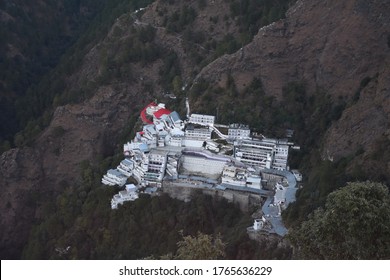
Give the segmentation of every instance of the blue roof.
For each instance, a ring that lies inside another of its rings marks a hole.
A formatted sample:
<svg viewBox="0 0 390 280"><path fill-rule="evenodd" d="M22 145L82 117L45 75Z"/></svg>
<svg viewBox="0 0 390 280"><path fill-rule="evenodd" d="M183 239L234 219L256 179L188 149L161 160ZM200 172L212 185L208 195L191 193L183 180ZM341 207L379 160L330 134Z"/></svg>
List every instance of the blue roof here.
<svg viewBox="0 0 390 280"><path fill-rule="evenodd" d="M151 194L157 191L157 187L149 187L145 189L145 193L150 194Z"/></svg>
<svg viewBox="0 0 390 280"><path fill-rule="evenodd" d="M139 149L143 152L145 152L149 151L149 148L147 144L145 143L143 143L139 145Z"/></svg>
<svg viewBox="0 0 390 280"><path fill-rule="evenodd" d="M169 116L172 118L173 122L181 121L181 119L179 115L175 110L174 112L172 112Z"/></svg>
<svg viewBox="0 0 390 280"><path fill-rule="evenodd" d="M153 125L145 125L144 127L144 131L147 131L152 134L156 134L155 126Z"/></svg>
<svg viewBox="0 0 390 280"><path fill-rule="evenodd" d="M127 159L122 160L121 163L127 166L132 166L133 164L134 163L130 160L126 158Z"/></svg>
<svg viewBox="0 0 390 280"><path fill-rule="evenodd" d="M125 177L119 170L115 169L111 169L106 173L108 173L115 176L120 177Z"/></svg>

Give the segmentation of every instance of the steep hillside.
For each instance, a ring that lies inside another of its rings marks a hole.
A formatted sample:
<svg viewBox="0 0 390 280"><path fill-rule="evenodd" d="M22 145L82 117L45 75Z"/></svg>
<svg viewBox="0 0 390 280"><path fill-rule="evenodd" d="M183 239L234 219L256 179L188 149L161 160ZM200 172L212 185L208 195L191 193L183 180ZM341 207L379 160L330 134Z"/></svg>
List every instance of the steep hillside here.
<svg viewBox="0 0 390 280"><path fill-rule="evenodd" d="M12 147L28 143L46 126L53 111L51 107L55 94L62 90L65 82L63 78L65 74L73 73L78 68L80 60L88 51L90 47L102 39L112 25L113 20L130 9L134 9L152 2L148 0L111 0L86 0L34 1L19 0L15 1L1 1L0 6L0 33L2 38L0 45L0 153ZM47 115L40 119L43 114Z"/></svg>
<svg viewBox="0 0 390 280"><path fill-rule="evenodd" d="M286 19L278 21L261 29L251 43L244 47L242 51L219 59L205 67L199 77L204 77L213 81L220 79L229 71L234 76L239 89L243 87L245 76L260 77L266 92L280 97L285 84L292 81L305 81L310 89L323 88L335 98L342 97L351 98L360 87L360 81L367 77L374 77L377 73L383 76L388 56L388 46L389 19L386 15L390 4L382 1L345 1L341 2L333 1L298 1L296 5L288 11Z"/></svg>
<svg viewBox="0 0 390 280"><path fill-rule="evenodd" d="M300 1L289 11L285 20L278 21L261 29L252 42L243 48L240 52L218 59L203 69L198 78L214 82L224 80L229 73L234 79L239 91L255 77L261 80L265 93L281 99L283 88L289 82L303 81L310 93L319 88L329 94L334 102L342 99L348 107L339 121L335 122L327 134L323 154L327 157L335 159L349 155L362 147L369 149L389 129L390 88L389 73L389 50L390 18L385 15L390 10L390 4L382 1Z"/></svg>
<svg viewBox="0 0 390 280"><path fill-rule="evenodd" d="M390 19L386 15L390 10L390 4L382 1L352 1L299 1L288 12L286 18L260 29L252 42L234 54L224 56L207 65L197 77L198 82L206 85L203 89L209 89L199 96L195 95L193 99L201 107L206 108L209 100L215 99L220 109L227 111L232 102L239 104L232 113L226 113L223 117L227 119L237 118L253 124L263 131L281 135L275 128L295 128L295 141L301 145L303 151L291 163L293 167L300 167L305 175L305 188L298 193L298 202L292 207L286 216L288 222L294 224L324 202L328 193L344 185L347 180L374 180L390 183L389 149L390 145L389 123L390 87L389 75ZM249 118L244 112L255 108L252 112L254 118ZM251 98L252 106L245 106L246 101ZM227 90L231 95L220 95ZM262 89L256 91L254 85Z"/></svg>
<svg viewBox="0 0 390 280"><path fill-rule="evenodd" d="M157 1L137 13L130 10L116 19L107 35L96 43L89 45L85 56L75 56L79 65L64 73L66 62L55 70L48 87L53 103L54 113L47 126L30 145L8 151L0 157L1 217L0 249L3 258L18 258L27 241L33 223L50 224L49 214L60 206L74 210L74 202L81 208L89 194L93 198L98 188L100 176L104 169L115 164L116 159L111 157L120 150L122 142L126 141L137 124L139 110L152 99L157 99L181 111L186 93L190 98L193 109L206 113L217 113L220 121L247 121L255 130L282 135L284 127L296 129L296 142L303 147L300 155L293 155L292 165L302 167L308 180L293 211L288 214L288 221L301 219L321 202L331 189L343 184L337 181L353 178L359 169L363 167L362 178L387 179L390 172L388 163L389 131L389 60L390 6L382 1L313 1L305 0L299 1L289 9L285 19L280 20L289 1L238 1L217 0L208 1ZM65 205L60 195L65 189L73 191L78 200ZM79 212L62 223L67 230L75 225ZM43 231L36 230L33 244ZM167 92L175 94L176 99L169 99ZM335 176L337 182L327 181ZM87 179L89 187L84 186Z"/></svg>
<svg viewBox="0 0 390 280"><path fill-rule="evenodd" d="M114 11L119 11L127 7L128 11L115 20L107 35L100 40L93 38L89 42L97 41L95 45L75 44L82 47L69 54L34 93L32 97L37 96L47 104L52 100L55 109L52 117L49 109L40 120L30 122L26 129L15 136L16 144L24 147L8 151L1 156L0 180L2 209L1 220L1 251L4 258L18 258L28 236L32 224L43 220L50 212L58 194L68 187L77 187L84 183L83 168L88 161L97 170L93 182L99 182L100 173L111 163L110 158L100 164L102 159L113 154L128 137L137 119L138 112L145 103L155 98L170 103L179 103L182 97L181 86L186 83L201 69L199 63L203 61L212 60L217 52L233 52L237 45L225 46L228 42L235 42L236 33L224 41L225 32L235 32L241 24L235 22L229 5L231 1L218 1L209 12L207 2L201 10L197 1L193 1L188 5L179 1L158 1L142 12L134 13L130 6L123 6L120 0ZM201 30L202 26L213 27L213 45L208 46L200 33L207 34L208 30ZM219 4L219 10L226 15L225 21L208 18ZM177 101L173 101L164 95L168 90L178 95ZM155 21L163 15L166 17L166 22L161 24ZM167 12L153 15L154 11L162 9ZM48 127L40 132L45 123L50 123ZM198 39L192 36L192 32L198 32ZM268 22L268 18L263 20L263 24ZM42 109L51 107L45 104ZM108 13L108 18L115 13ZM268 10L261 7L267 14ZM255 21L251 24L261 24Z"/></svg>
<svg viewBox="0 0 390 280"><path fill-rule="evenodd" d="M75 41L88 24L103 7L105 1L33 1L18 0L16 1L1 1L0 6L0 33L2 39L0 43L0 112L0 151L3 140L8 140L12 143L13 135L26 125L27 120L23 118L22 108L19 101L27 95L32 94L33 89L27 90L32 86L36 87L43 75L56 66L61 56Z"/></svg>

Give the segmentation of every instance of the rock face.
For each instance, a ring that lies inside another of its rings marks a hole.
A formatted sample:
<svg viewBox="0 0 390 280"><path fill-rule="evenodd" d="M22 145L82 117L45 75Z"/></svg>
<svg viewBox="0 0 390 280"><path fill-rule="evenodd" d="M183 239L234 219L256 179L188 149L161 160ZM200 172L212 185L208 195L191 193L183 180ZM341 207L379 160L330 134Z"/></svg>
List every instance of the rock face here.
<svg viewBox="0 0 390 280"><path fill-rule="evenodd" d="M334 100L342 98L351 102L339 120L327 131L323 152L328 158L336 158L353 153L361 145L368 151L377 138L382 136L389 137L390 95L390 1L368 0L300 0L287 12L287 18L260 29L252 42L234 54L223 56L203 68L196 79L205 79L215 84L221 83L229 73L234 77L238 89L242 89L255 77L260 78L267 94L281 98L282 88L288 81L305 81L311 93L320 87L330 94ZM156 82L161 61L158 60L146 66L139 64L133 65L133 73L137 73L136 80L107 85L99 88L92 98L81 104L58 107L51 123L31 147L11 150L0 156L0 216L1 220L0 243L0 255L3 259L18 258L27 239L34 219L39 218L39 204L48 199L54 199L64 186L76 183L80 179L79 163L84 160L95 161L98 156L111 154L118 142L118 135L127 124L130 117L153 97L144 88L149 83L155 83L154 92L161 92L161 87ZM192 69L195 65L181 48L182 41L174 35L167 34L164 29L157 29L156 36L163 48L174 49L178 55L184 79L190 77ZM100 72L98 49L96 45L86 57L81 70L68 79L72 87L77 88L80 81L96 79ZM152 5L145 12L142 20L158 25L156 5ZM361 83L367 76L369 81L364 87ZM352 102L358 91L361 96ZM210 16L204 11L204 17Z"/></svg>
<svg viewBox="0 0 390 280"><path fill-rule="evenodd" d="M335 123L327 133L323 152L327 157L335 159L350 155L361 146L368 147L385 133L389 138L390 92L389 66L390 62L390 17L386 16L390 11L390 3L386 1L366 1L360 0L338 1L334 0L324 1L306 1L300 0L287 12L287 18L260 29L253 41L235 54L224 56L211 63L202 70L198 77L214 82L223 80L229 72L234 78L239 89L256 77L261 78L266 93L280 98L283 86L292 81L304 81L311 92L319 88L330 94L334 100L341 99L351 101L360 91L360 98L345 111L340 120ZM361 84L366 79L371 81L363 89Z"/></svg>
<svg viewBox="0 0 390 280"><path fill-rule="evenodd" d="M71 43L75 41L82 31L102 7L102 1L95 1L88 3L81 1L70 2L65 0L50 2L40 0L32 2L27 0L17 0L15 1L2 1L0 7L0 30L2 39L0 45L0 70L1 74L0 79L0 112L0 140L10 139L21 127L22 116L27 110L18 110L14 104L16 98L20 103L27 92L31 96L31 91L26 91L30 86L36 83L56 65Z"/></svg>
<svg viewBox="0 0 390 280"><path fill-rule="evenodd" d="M0 166L1 206L1 241L0 249L2 259L7 258L18 258L21 250L26 241L31 227L31 223L34 219L36 206L34 199L39 191L44 174L39 163L41 159L39 153L30 148L22 151L15 149L7 152L2 155L0 159ZM20 240L15 240L16 236Z"/></svg>
<svg viewBox="0 0 390 280"><path fill-rule="evenodd" d="M199 76L214 81L218 79L229 70L234 77L239 81L241 76L245 75L256 76L261 78L266 90L270 94L279 96L283 85L290 81L304 80L311 88L320 87L325 89L333 95L338 96L354 94L359 86L359 82L367 76L371 77L384 70L389 49L388 42L388 37L390 26L390 19L384 15L390 10L389 4L382 1L372 1L368 4L364 1L352 0L348 1L299 1L287 12L287 18L260 29L253 41L235 54L222 57L205 67Z"/></svg>
<svg viewBox="0 0 390 280"><path fill-rule="evenodd" d="M157 96L161 99L162 88L157 83L162 60L157 60L145 65L138 63L132 64L132 71L137 74L131 79L116 80L109 84L99 87L90 99L80 104L61 106L56 109L50 124L42 133L31 147L13 149L1 155L0 162L0 223L1 227L0 236L0 258L5 259L20 258L22 250L30 233L32 224L42 218L40 208L41 204L54 199L65 187L79 183L81 179L80 172L80 164L84 159L96 164L98 159L112 154L116 148L122 149L119 137L125 128L129 126L130 119L138 114L143 107L154 99L146 88L151 84ZM111 50L113 42L123 40L130 36L129 31L124 31L121 38L115 38L114 29L128 30L130 25L140 28L153 23L143 19L139 25L132 22L127 14L116 20L107 37L91 49L84 58L82 65L78 71L67 78L67 91L79 90L83 85L94 82L99 79L102 71L101 54L100 50L104 48ZM178 55L180 62L183 77L188 77L194 66L183 50L182 41L176 34L166 34L165 28L157 28L156 39L162 49L174 50Z"/></svg>
<svg viewBox="0 0 390 280"><path fill-rule="evenodd" d="M54 114L51 124L42 134L33 146L20 149L13 149L3 154L0 159L0 164L1 220L0 248L2 258L18 258L23 247L28 237L31 226L35 218L39 219L40 205L49 199L53 200L64 187L77 183L80 179L80 163L84 160L94 161L97 157L112 154L112 150L117 144L118 134L126 125L136 103L134 95L128 94L128 98L135 101L123 102L124 97L122 93L117 93L110 87L100 88L93 98L83 104L58 107Z"/></svg>

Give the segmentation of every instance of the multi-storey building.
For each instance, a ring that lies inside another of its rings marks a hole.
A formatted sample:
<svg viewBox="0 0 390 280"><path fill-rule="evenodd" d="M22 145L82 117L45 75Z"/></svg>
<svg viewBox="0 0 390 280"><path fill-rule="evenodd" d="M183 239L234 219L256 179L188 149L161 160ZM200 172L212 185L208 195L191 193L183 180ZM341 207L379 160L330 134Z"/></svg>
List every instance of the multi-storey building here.
<svg viewBox="0 0 390 280"><path fill-rule="evenodd" d="M166 138L166 144L167 146L180 147L182 146L182 143L183 137L177 136L170 136Z"/></svg>
<svg viewBox="0 0 390 280"><path fill-rule="evenodd" d="M167 152L156 150L154 150L149 153L148 158L148 168L146 173L145 171L145 178L146 184L151 185L151 184L160 183L165 175L165 171L167 163Z"/></svg>
<svg viewBox="0 0 390 280"><path fill-rule="evenodd" d="M135 165L134 161L126 158L127 159L122 160L120 164L119 166L118 164L117 170L121 172L124 175L128 177L130 177L132 174L132 170L133 170Z"/></svg>
<svg viewBox="0 0 390 280"><path fill-rule="evenodd" d="M127 201L133 201L137 199L138 198L138 194L136 192L137 188L133 184L129 184L128 186L127 184L125 190L121 191L117 194L114 195L111 201L111 208L113 209L117 209L119 204L122 204Z"/></svg>
<svg viewBox="0 0 390 280"><path fill-rule="evenodd" d="M250 130L248 125L238 124L230 124L228 130L228 138L229 140L246 139L250 139Z"/></svg>
<svg viewBox="0 0 390 280"><path fill-rule="evenodd" d="M191 139L198 139L207 140L211 139L211 132L209 129L205 128L187 128L185 132L185 137Z"/></svg>
<svg viewBox="0 0 390 280"><path fill-rule="evenodd" d="M119 170L115 169L112 169L108 170L106 175L104 175L101 182L107 185L116 185L123 186L126 182L128 177L127 177L120 172Z"/></svg>
<svg viewBox="0 0 390 280"><path fill-rule="evenodd" d="M289 148L287 141L274 139L266 139L268 138L260 140L242 140L234 142L234 157L238 160L246 164L251 166L255 166L259 167L263 169L268 168L274 169L283 170L287 169L288 147Z"/></svg>
<svg viewBox="0 0 390 280"><path fill-rule="evenodd" d="M215 116L210 115L196 114L191 114L190 119L189 117L189 122L192 123L197 124L201 124L209 126L213 126L215 121Z"/></svg>
<svg viewBox="0 0 390 280"><path fill-rule="evenodd" d="M279 142L275 148L275 151L272 166L272 168L280 170L284 170L287 169L287 164L289 148L288 144L285 142L281 142L280 144Z"/></svg>

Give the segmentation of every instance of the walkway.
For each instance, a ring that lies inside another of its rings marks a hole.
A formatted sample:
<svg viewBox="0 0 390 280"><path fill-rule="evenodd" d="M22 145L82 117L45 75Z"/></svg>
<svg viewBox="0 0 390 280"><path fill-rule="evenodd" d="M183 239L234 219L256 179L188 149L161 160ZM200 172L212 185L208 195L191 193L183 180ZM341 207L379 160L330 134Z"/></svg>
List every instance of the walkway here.
<svg viewBox="0 0 390 280"><path fill-rule="evenodd" d="M265 217L271 224L273 229L268 232L273 232L281 236L285 236L288 231L284 225L280 214L281 210L279 205L273 205L273 197L269 196L266 201L262 208L263 213ZM296 199L295 195L297 190L297 185L296 180L294 176L291 172L287 171L282 171L270 169L264 169L262 172L276 175L284 177L287 181L288 185L285 197L286 198L285 207L287 207L289 203L294 202Z"/></svg>
<svg viewBox="0 0 390 280"><path fill-rule="evenodd" d="M237 186L224 183L223 182L220 186L224 187L224 188L233 190L247 192L257 194L268 197L272 196L272 193L273 192L262 189L258 189L254 188Z"/></svg>

